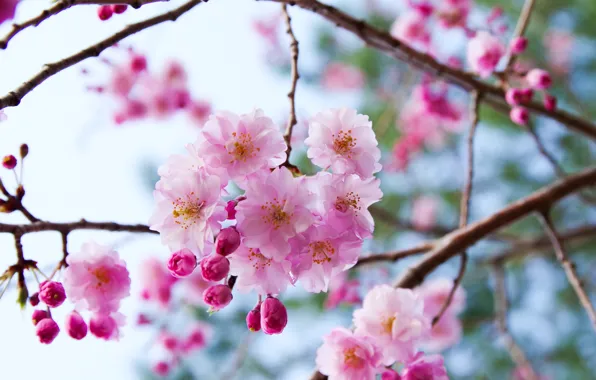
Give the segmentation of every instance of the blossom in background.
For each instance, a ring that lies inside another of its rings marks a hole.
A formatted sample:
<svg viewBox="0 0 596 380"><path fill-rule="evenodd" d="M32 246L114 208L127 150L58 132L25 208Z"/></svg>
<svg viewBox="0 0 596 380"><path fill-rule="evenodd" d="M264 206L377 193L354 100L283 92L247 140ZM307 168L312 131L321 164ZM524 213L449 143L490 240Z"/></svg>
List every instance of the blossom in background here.
<svg viewBox="0 0 596 380"><path fill-rule="evenodd" d="M332 91L358 90L364 86L365 78L361 70L355 67L339 62L330 62L325 68L322 74L321 83L324 89Z"/></svg>
<svg viewBox="0 0 596 380"><path fill-rule="evenodd" d="M361 303L361 298L359 292L360 282L356 279L348 279L345 271L337 274L330 279L328 293L325 305L326 309L331 309L335 308L341 304L349 304L356 305Z"/></svg>
<svg viewBox="0 0 596 380"><path fill-rule="evenodd" d="M422 196L416 198L413 202L412 211L412 215L411 220L414 227L418 230L425 231L432 227L436 220L436 215L439 204L439 202L436 198L428 196Z"/></svg>
<svg viewBox="0 0 596 380"><path fill-rule="evenodd" d="M478 74L482 78L487 78L492 74L500 60L505 53L506 49L502 42L496 37L485 31L480 31L468 42L467 51L467 60L472 70Z"/></svg>
<svg viewBox="0 0 596 380"><path fill-rule="evenodd" d="M431 35L427 27L428 18L418 12L410 11L399 16L394 22L389 33L398 40L413 46L417 46L419 45L425 48L428 48L431 41Z"/></svg>

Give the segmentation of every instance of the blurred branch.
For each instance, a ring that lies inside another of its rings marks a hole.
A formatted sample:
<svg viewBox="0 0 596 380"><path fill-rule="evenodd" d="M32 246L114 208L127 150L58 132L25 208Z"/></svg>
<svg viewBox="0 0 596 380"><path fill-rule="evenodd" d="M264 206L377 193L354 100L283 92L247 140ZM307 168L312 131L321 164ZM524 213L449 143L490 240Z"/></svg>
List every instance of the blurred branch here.
<svg viewBox="0 0 596 380"><path fill-rule="evenodd" d="M534 212L543 210L559 200L585 187L596 184L596 167L592 167L542 188L528 196L515 202L486 218L459 229L439 239L433 250L429 252L417 263L408 269L395 284L395 287L412 288L420 284L428 274L440 265L463 250L481 240L485 236L498 230Z"/></svg>
<svg viewBox="0 0 596 380"><path fill-rule="evenodd" d="M293 128L297 123L295 103L295 94L298 80L300 77L298 69L299 45L292 28L291 19L286 4L282 4L282 13L283 13L286 26L286 32L290 39L291 63L291 89L287 95L290 103L290 108L289 117L284 137L288 146L287 153L286 163L290 162L289 161L291 150L291 139Z"/></svg>
<svg viewBox="0 0 596 380"><path fill-rule="evenodd" d="M467 141L467 174L460 203L460 215L459 228L465 227L468 223L470 211L471 198L473 186L474 166L474 140L475 134L479 121L479 109L481 94L473 91L472 96L470 110L470 128ZM448 308L452 301L456 291L463 279L467 267L468 257L466 250L463 250L460 256L461 258L459 271L447 298L439 311L432 321L434 327L440 320L442 316Z"/></svg>
<svg viewBox="0 0 596 380"><path fill-rule="evenodd" d="M30 79L22 84L17 88L6 95L0 98L0 109L19 105L23 97L33 90L36 87L52 76L88 58L95 57L99 55L102 51L110 47L129 36L148 28L166 21L173 21L205 0L190 0L181 6L172 10L146 20L129 25L113 35L99 42L68 57L58 61L44 65L43 69Z"/></svg>
<svg viewBox="0 0 596 380"><path fill-rule="evenodd" d="M416 50L394 38L388 33L372 26L363 21L354 18L334 7L319 2L315 0L268 0L270 1L293 4L322 16L339 27L351 32L357 36L368 45L395 58L406 62L422 70L433 74L469 92L477 91L483 94L483 101L495 109L509 111L511 107L506 103L504 91L498 86L479 80L473 75L441 63L429 55ZM557 121L576 131L584 134L592 139L596 139L596 126L590 121L560 110L548 111L538 102L532 102L525 105L529 110Z"/></svg>
<svg viewBox="0 0 596 380"><path fill-rule="evenodd" d="M138 8L143 5L150 3L168 1L170 0L61 0L54 3L54 5L43 11L38 15L20 23L13 23L9 32L5 37L0 40L0 49L6 49L10 40L22 31L30 27L36 27L44 21L53 16L75 5L92 4L100 5L121 4L127 4L134 8Z"/></svg>
<svg viewBox="0 0 596 380"><path fill-rule="evenodd" d="M494 270L495 288L494 295L496 316L495 316L497 327L504 341L506 347L512 359L518 368L525 368L527 377L524 380L539 380L531 364L527 358L524 352L508 330L507 323L508 303L504 269L501 263L494 265Z"/></svg>
<svg viewBox="0 0 596 380"><path fill-rule="evenodd" d="M395 262L403 258L426 252L432 249L433 245L430 241L411 248L403 250L392 252L383 253L366 256L360 258L353 268L368 264L379 262L384 262L386 261Z"/></svg>
<svg viewBox="0 0 596 380"><path fill-rule="evenodd" d="M540 219L555 251L556 256L564 270L569 282L575 291L583 307L586 311L592 323L594 330L596 330L596 311L578 276L575 266L568 258L563 243L556 230L547 212L548 211L541 211Z"/></svg>

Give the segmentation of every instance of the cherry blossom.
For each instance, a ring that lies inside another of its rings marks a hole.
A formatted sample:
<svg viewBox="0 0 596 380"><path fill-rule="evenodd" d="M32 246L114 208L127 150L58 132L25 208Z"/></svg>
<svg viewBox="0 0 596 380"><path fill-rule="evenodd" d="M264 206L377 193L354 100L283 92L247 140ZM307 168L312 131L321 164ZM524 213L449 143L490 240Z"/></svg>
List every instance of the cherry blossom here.
<svg viewBox="0 0 596 380"><path fill-rule="evenodd" d="M358 68L339 62L332 62L326 66L322 74L321 83L324 88L331 91L354 90L362 88L365 81L364 74Z"/></svg>
<svg viewBox="0 0 596 380"><path fill-rule="evenodd" d="M449 380L446 370L443 363L443 358L439 355L424 356L422 353L418 353L413 360L409 362L402 372L401 377L402 380L417 380L421 379L430 380Z"/></svg>
<svg viewBox="0 0 596 380"><path fill-rule="evenodd" d="M467 60L472 70L480 75L480 77L485 78L489 77L495 69L501 58L505 53L505 47L498 38L485 31L480 31L468 42L467 53Z"/></svg>

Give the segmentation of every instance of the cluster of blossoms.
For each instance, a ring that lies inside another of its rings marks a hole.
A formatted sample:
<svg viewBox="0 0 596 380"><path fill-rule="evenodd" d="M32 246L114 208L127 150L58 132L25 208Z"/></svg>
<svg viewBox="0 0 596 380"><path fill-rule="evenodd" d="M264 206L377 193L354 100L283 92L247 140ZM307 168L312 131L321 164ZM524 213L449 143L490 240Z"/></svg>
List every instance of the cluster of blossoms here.
<svg viewBox="0 0 596 380"><path fill-rule="evenodd" d="M113 117L114 122L119 125L125 122L139 120L151 117L159 119L163 119L171 116L178 111L185 111L198 126L202 125L211 111L211 106L208 101L193 98L188 88L186 69L178 62L169 60L161 73L155 73L149 70L146 56L135 52L131 48L123 49L126 57L117 64L106 59L100 60L110 69L108 84L88 86L88 90L106 95L116 103L117 107Z"/></svg>
<svg viewBox="0 0 596 380"><path fill-rule="evenodd" d="M69 255L66 260L68 267L63 271L64 278L63 283L52 281L45 281L40 284L39 291L32 295L29 300L32 305L36 306L42 303L46 305L46 310L38 309L33 312L32 318L40 343L49 344L56 338L60 331L58 324L52 319L51 309L61 306L67 298L75 304L75 309L67 315L64 326L69 336L77 340L83 339L89 331L98 338L106 340L118 340L120 335L119 327L124 325L125 319L119 310L121 300L130 295L130 277L124 261L120 259L118 253L110 248L93 242L89 242L83 245L79 253ZM91 316L87 325L81 314L84 310L90 312Z"/></svg>
<svg viewBox="0 0 596 380"><path fill-rule="evenodd" d="M354 332L344 328L337 328L323 338L323 345L318 349L316 358L317 368L331 380L348 379L373 380L379 373L384 380L400 379L405 380L448 380L441 355L426 355L418 350L423 347L430 351L440 351L456 343L461 338L461 326L455 315L463 308L465 301L464 291L459 291L443 317L437 325L431 327L431 320L438 312L449 293L451 284L447 284L443 281L435 281L415 290L393 288L387 285L380 285L371 289L365 297L361 308L353 312Z"/></svg>
<svg viewBox="0 0 596 380"><path fill-rule="evenodd" d="M177 277L189 276L198 266L204 279L216 283L205 290L203 298L212 311L220 310L232 301L232 286L242 292L255 291L259 296L258 305L247 315L247 325L252 330L262 330L268 334L281 333L287 324L287 312L282 303L274 297L298 281L308 292L327 291L331 277L356 264L364 239L372 236L374 223L368 207L382 198L379 181L372 175L380 170L380 153L371 123L367 117L349 109L332 109L320 113L310 120L309 137L305 141L308 156L316 166L326 169L313 176L298 176L286 167L286 143L280 130L260 109L248 114L237 115L229 112L220 112L210 117L195 143L187 145L187 154L173 156L158 170L161 176L154 193L156 208L150 222L151 228L160 232L162 240L173 252L168 263L168 269ZM237 198L226 201L228 181L232 181L245 193Z"/></svg>

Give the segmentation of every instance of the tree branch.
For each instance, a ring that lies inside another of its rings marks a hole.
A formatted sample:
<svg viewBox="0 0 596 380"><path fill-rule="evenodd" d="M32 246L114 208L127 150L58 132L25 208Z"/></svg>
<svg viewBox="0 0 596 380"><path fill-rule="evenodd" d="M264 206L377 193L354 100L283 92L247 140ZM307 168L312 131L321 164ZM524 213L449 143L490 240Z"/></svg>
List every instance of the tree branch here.
<svg viewBox="0 0 596 380"><path fill-rule="evenodd" d="M592 323L594 329L596 332L596 311L590 300L588 295L582 285L574 265L568 258L563 243L546 211L541 211L540 216L540 220L553 246L557 258L564 270L568 280L576 293L582 306L586 311Z"/></svg>
<svg viewBox="0 0 596 380"><path fill-rule="evenodd" d="M72 66L88 58L97 56L104 50L112 46L116 43L137 32L166 21L174 21L183 14L202 2L206 2L208 0L190 0L181 6L165 13L134 24L130 24L115 34L101 41L100 42L59 61L44 65L43 69L30 79L11 92L0 98L0 109L17 106L21 103L22 98L47 79L63 70Z"/></svg>
<svg viewBox="0 0 596 380"><path fill-rule="evenodd" d="M524 198L513 203L496 213L484 219L448 234L439 240L432 251L428 252L420 261L408 269L395 284L395 287L412 288L420 284L428 274L441 264L458 253L479 241L485 236L498 230L536 211L543 210L559 200L585 187L596 184L596 167L592 167L554 183L539 190Z"/></svg>
<svg viewBox="0 0 596 380"><path fill-rule="evenodd" d="M378 254L374 254L362 257L358 261L353 268L368 264L388 261L395 262L403 258L426 252L433 248L433 243L427 242L411 248L403 250L393 252L389 252Z"/></svg>
<svg viewBox="0 0 596 380"><path fill-rule="evenodd" d="M513 39L519 37L523 37L526 29L529 23L530 18L533 8L534 4L534 0L526 0L523 7L515 29L513 35ZM514 64L516 57L515 55L509 54L506 59L505 64L505 72L509 72L510 67Z"/></svg>
<svg viewBox="0 0 596 380"><path fill-rule="evenodd" d="M468 73L438 62L430 56L414 49L394 38L386 32L373 27L366 23L350 16L334 7L323 4L315 0L268 0L270 1L294 4L304 9L309 10L322 16L339 27L351 32L357 36L368 45L395 58L406 62L420 69L433 74L469 92L477 91L483 94L483 102L500 111L504 111L508 113L511 107L506 103L504 90L499 87L480 80ZM596 125L589 121L561 110L548 111L538 102L525 103L525 107L534 112L545 116L557 121L578 132L585 134L591 138L596 140Z"/></svg>
<svg viewBox="0 0 596 380"><path fill-rule="evenodd" d="M125 232L147 233L158 234L157 231L150 230L147 225L136 224L132 225L128 224L121 224L113 222L91 222L83 219L77 222L65 223L58 223L42 221L29 224L23 224L21 225L0 223L0 233L23 234L47 231L54 231L66 234L76 230L100 230L116 232L116 231Z"/></svg>

